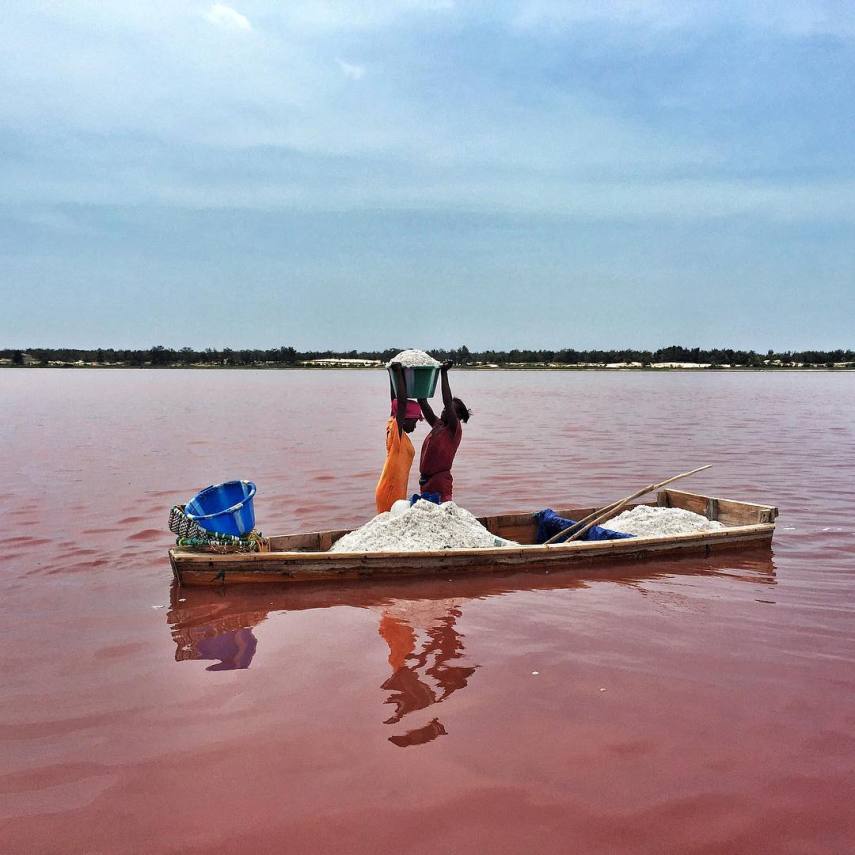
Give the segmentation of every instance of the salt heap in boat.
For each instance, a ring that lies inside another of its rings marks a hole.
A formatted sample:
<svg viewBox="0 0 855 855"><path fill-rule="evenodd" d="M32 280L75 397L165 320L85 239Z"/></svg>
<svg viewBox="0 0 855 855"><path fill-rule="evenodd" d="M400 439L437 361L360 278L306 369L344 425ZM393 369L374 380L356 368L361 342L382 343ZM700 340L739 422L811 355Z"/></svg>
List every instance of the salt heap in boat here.
<svg viewBox="0 0 855 855"><path fill-rule="evenodd" d="M424 351L413 349L408 349L401 352L387 363L387 367L391 367L392 363L399 363L405 368L426 367L435 368L439 366L439 362Z"/></svg>
<svg viewBox="0 0 855 855"><path fill-rule="evenodd" d="M639 536L668 536L677 534L717 530L725 527L719 522L710 520L706 517L683 509L645 506L645 504L624 512L602 524L605 528Z"/></svg>
<svg viewBox="0 0 855 855"><path fill-rule="evenodd" d="M330 549L334 552L365 552L426 551L447 549L500 547L517 544L493 535L469 512L452 502L447 502L439 505L423 500L419 500L401 513L387 512L379 514L362 527L343 536Z"/></svg>

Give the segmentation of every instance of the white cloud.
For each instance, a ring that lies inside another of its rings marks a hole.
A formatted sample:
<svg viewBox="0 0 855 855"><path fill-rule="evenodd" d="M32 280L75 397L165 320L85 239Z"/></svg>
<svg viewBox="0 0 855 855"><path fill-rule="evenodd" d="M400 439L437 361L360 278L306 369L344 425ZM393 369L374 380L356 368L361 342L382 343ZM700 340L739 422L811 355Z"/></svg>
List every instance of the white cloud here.
<svg viewBox="0 0 855 855"><path fill-rule="evenodd" d="M378 30L401 21L406 25L429 21L436 18L442 19L459 12L454 0L322 0L288 0L290 2L277 4L277 18L296 30L303 32L345 32ZM478 7L483 0L472 0L474 14L478 15Z"/></svg>
<svg viewBox="0 0 855 855"><path fill-rule="evenodd" d="M755 104L778 90L771 69L745 67L762 76L746 103L717 120L722 101L696 110L706 71L690 87L661 88L669 109L627 103L623 97L595 97L588 77L568 77L558 65L557 83L538 74L521 77L519 88L506 86L504 64L495 78L484 77L490 54L506 44L477 42L487 52L472 66L469 53L459 51L453 64L412 53L432 21L417 14L378 33L319 31L314 23L298 26L292 16L303 10L346 7L345 0L318 3L296 0L267 12L262 0L236 0L256 24L254 37L229 39L228 51L199 24L203 17L237 37L254 28L248 19L221 3L193 8L170 0L147 0L153 16L122 0L69 0L32 11L27 3L12 15L12 27L0 33L0 201L155 200L174 205L280 205L476 207L606 217L755 215L855 219L855 184L839 138L843 125L819 107L809 116L815 127L782 112L805 147L794 156L769 139L767 114L754 134ZM590 17L608 8L617 20L634 20L637 13L667 24L670 2L679 21L679 0L616 0L613 5L567 1L565 8ZM839 185L820 186L803 177L817 140L821 157L842 172ZM753 173L768 145L772 174L791 164L790 182L764 184L739 181L740 175ZM363 8L391 16L394 7L425 10L432 0L370 0ZM541 41L525 42L516 31L516 50L542 51ZM745 128L734 142L731 121ZM86 33L100 32L97 51ZM546 10L549 0L528 0ZM807 182L799 190L793 184L800 175Z"/></svg>
<svg viewBox="0 0 855 855"><path fill-rule="evenodd" d="M365 67L361 65L349 63L337 58L336 61L343 74L348 78L352 80L359 80L365 75Z"/></svg>
<svg viewBox="0 0 855 855"><path fill-rule="evenodd" d="M225 4L219 3L214 3L204 14L204 18L213 25L228 29L248 31L252 29L250 21L243 15Z"/></svg>

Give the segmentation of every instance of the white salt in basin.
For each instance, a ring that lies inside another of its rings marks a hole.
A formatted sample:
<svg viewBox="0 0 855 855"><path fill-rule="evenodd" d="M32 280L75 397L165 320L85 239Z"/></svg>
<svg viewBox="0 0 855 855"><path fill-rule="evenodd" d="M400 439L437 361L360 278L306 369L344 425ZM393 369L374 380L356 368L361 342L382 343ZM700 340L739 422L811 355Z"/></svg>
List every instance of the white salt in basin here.
<svg viewBox="0 0 855 855"><path fill-rule="evenodd" d="M393 362L399 362L403 367L438 367L441 363L422 350L408 349L401 352L386 364L389 368Z"/></svg>

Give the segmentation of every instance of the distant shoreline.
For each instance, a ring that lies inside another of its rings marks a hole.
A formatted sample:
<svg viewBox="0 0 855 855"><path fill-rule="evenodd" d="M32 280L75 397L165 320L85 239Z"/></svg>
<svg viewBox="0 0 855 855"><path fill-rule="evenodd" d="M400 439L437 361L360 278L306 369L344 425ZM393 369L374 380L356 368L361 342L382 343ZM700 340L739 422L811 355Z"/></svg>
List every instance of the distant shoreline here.
<svg viewBox="0 0 855 855"><path fill-rule="evenodd" d="M428 352L439 362L449 361L460 370L547 370L570 371L599 370L661 371L678 370L742 371L749 370L846 370L855 368L855 350L850 348L829 350L769 350L763 353L725 348L709 349L672 345L655 350L619 349L577 350L569 347L558 350L526 349L472 351L465 346L449 349L435 348ZM262 349L168 348L158 345L147 349L102 348L0 348L0 367L79 368L154 368L207 370L219 368L269 370L292 369L328 370L333 369L359 370L384 368L399 352L398 348L362 351L300 351L290 346Z"/></svg>
<svg viewBox="0 0 855 855"><path fill-rule="evenodd" d="M810 372L821 373L854 371L855 365L845 364L831 366L821 365L788 366L784 365L749 366L689 365L647 366L573 365L549 365L532 363L508 365L456 365L454 371L503 371L608 372L667 373L680 372L695 373L786 372L799 373ZM296 370L319 371L374 371L385 370L384 366L334 364L322 365L305 364L285 365L278 364L222 365L135 365L123 363L100 364L96 363L64 363L44 365L17 365L0 363L0 369L21 370L121 370L214 371L218 370L241 371L292 371Z"/></svg>

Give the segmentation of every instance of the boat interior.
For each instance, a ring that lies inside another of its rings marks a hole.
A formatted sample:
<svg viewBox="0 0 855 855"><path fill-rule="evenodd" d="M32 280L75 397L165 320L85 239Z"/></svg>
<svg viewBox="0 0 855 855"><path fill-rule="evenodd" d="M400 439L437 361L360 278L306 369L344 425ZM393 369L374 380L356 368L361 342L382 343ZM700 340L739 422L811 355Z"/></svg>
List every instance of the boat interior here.
<svg viewBox="0 0 855 855"><path fill-rule="evenodd" d="M627 509L643 504L653 506L682 508L718 521L728 527L774 523L779 511L775 507L725 499L670 489L663 489L658 492L655 501L630 504ZM524 545L535 545L537 528L532 511L478 517L480 521L492 534ZM323 531L272 536L270 540L271 552L326 552L341 537L348 533L349 529ZM580 520L595 511L596 507L574 507L553 508L559 516L574 520Z"/></svg>

